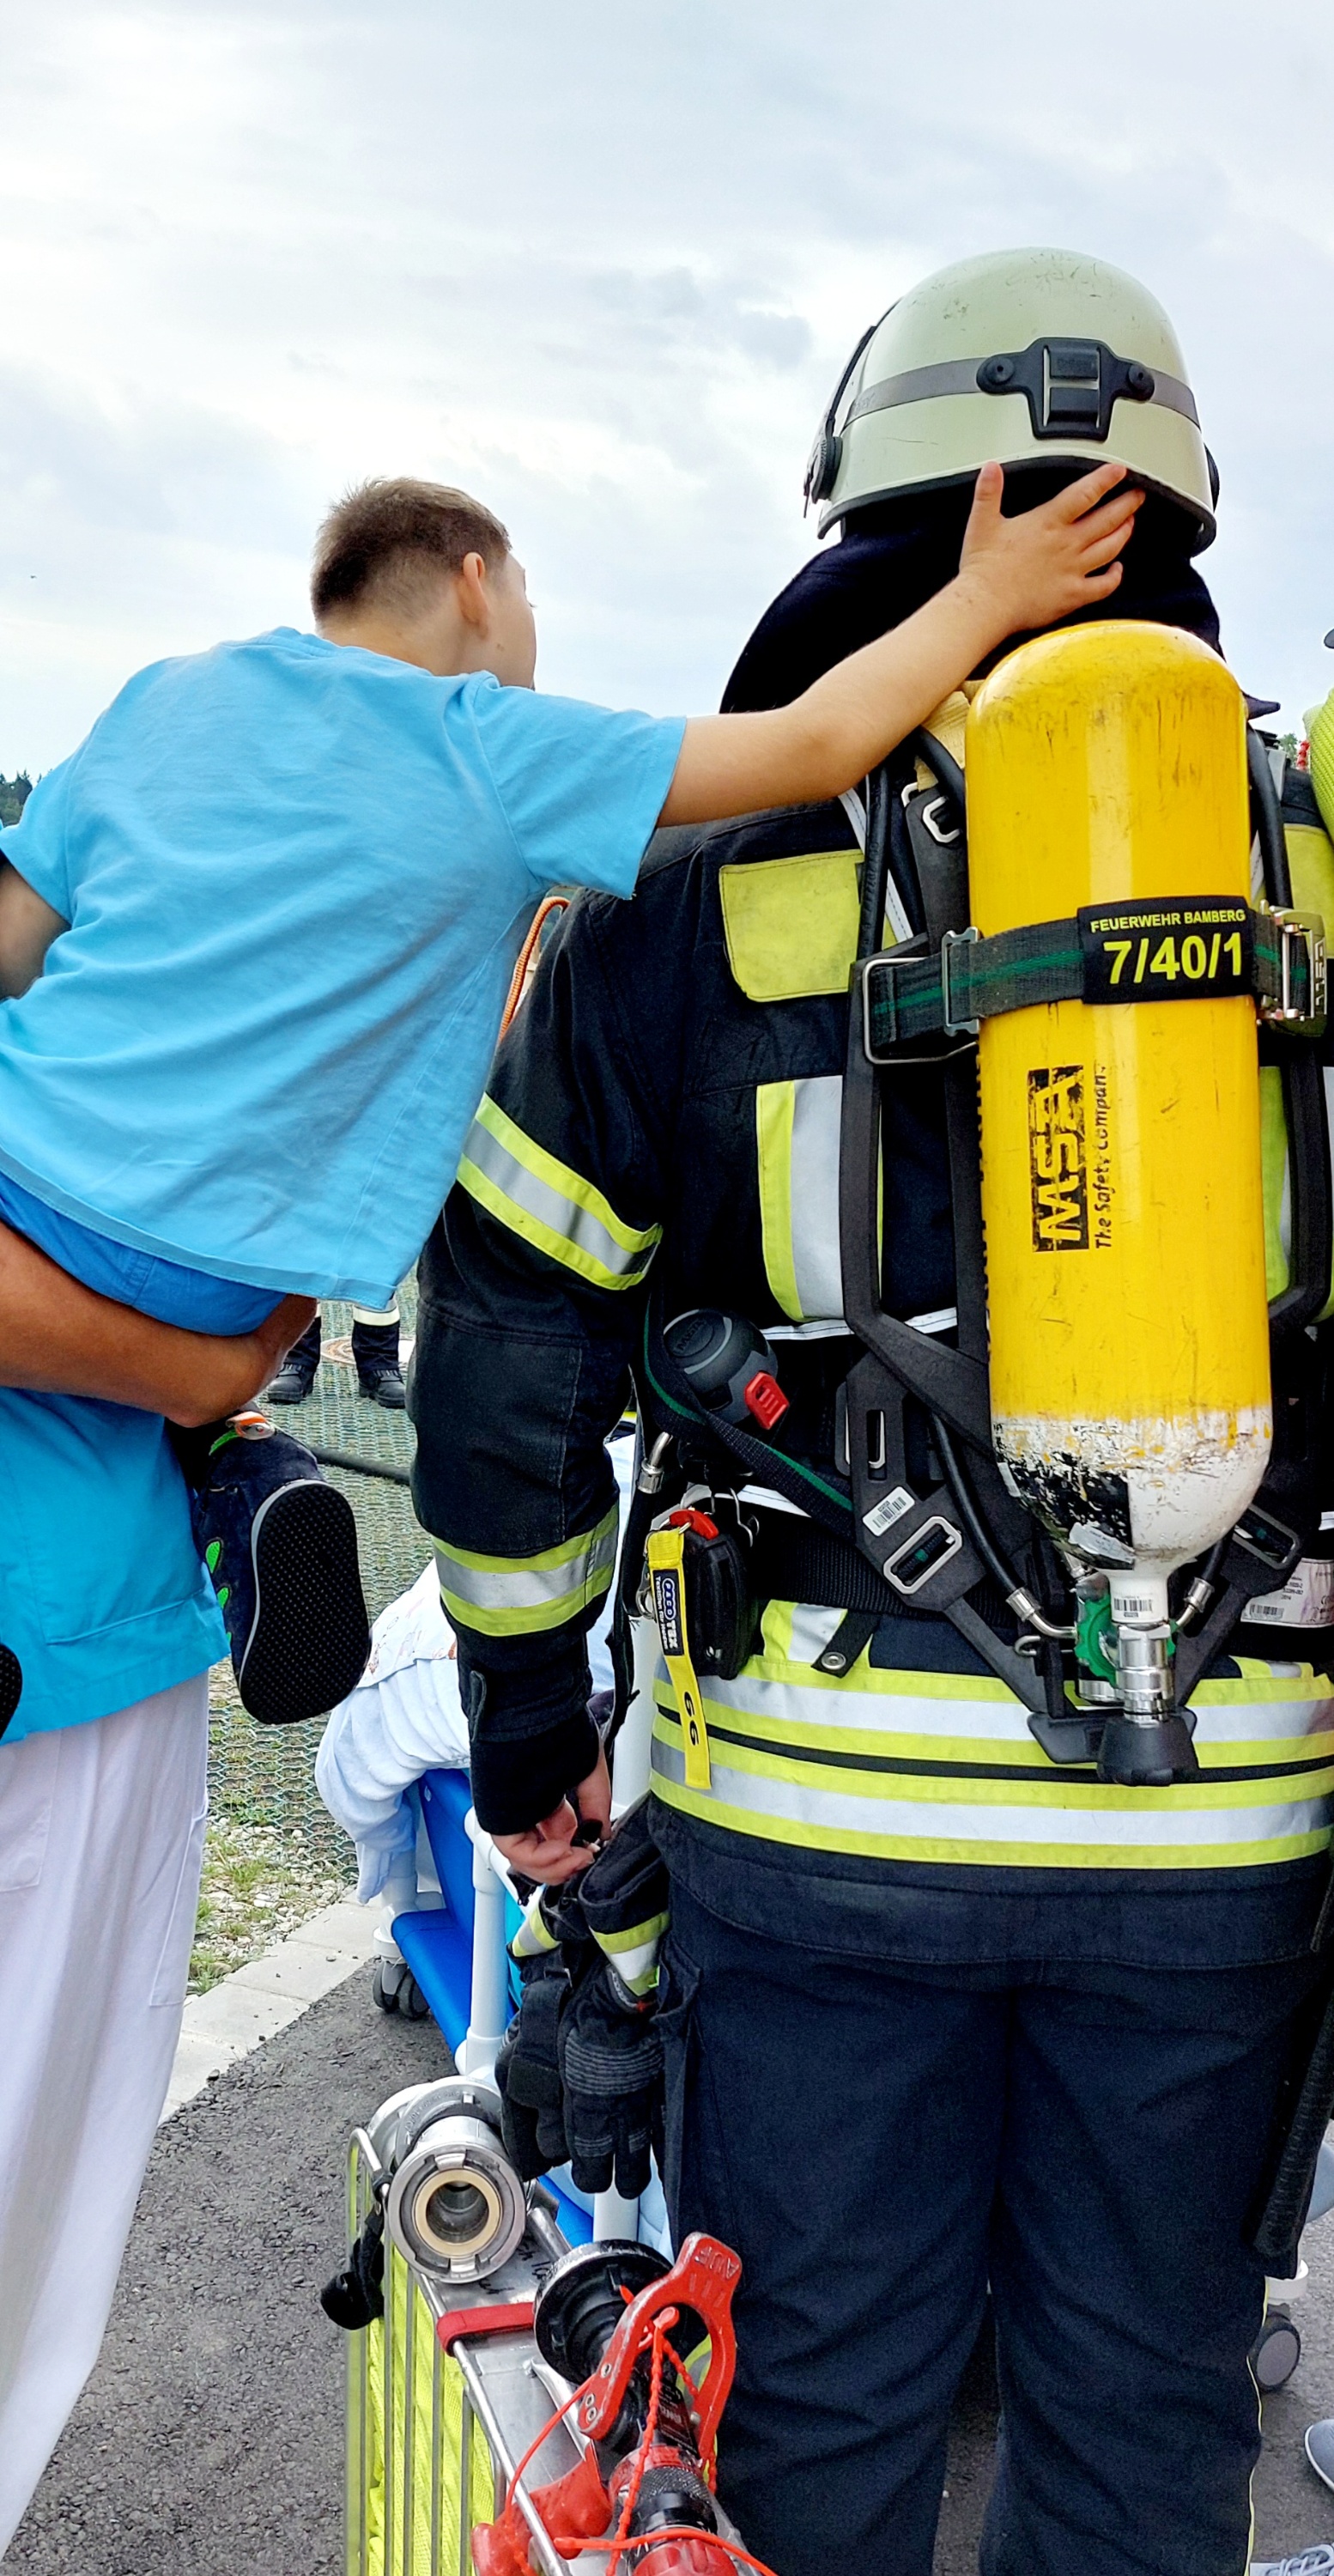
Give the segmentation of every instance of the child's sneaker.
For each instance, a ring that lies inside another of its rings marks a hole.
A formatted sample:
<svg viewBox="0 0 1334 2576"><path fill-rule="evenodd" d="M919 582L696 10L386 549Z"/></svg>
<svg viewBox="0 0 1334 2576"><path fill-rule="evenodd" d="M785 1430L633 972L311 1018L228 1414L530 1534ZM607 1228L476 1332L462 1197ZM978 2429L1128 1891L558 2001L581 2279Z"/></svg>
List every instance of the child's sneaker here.
<svg viewBox="0 0 1334 2576"><path fill-rule="evenodd" d="M261 1723L287 1724L324 1714L357 1686L370 1652L369 1627L360 1579L354 1516L345 1497L325 1481L309 1449L251 1413L216 1442L192 1499L195 1539L216 1588L230 1641L242 1705Z"/></svg>

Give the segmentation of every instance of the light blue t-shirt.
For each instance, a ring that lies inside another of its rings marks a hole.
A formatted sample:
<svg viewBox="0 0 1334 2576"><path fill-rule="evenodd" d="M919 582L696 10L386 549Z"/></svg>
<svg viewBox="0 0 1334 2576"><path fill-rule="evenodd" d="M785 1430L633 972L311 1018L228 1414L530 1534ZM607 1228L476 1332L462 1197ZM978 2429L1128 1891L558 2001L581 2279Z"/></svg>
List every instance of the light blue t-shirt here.
<svg viewBox="0 0 1334 2576"><path fill-rule="evenodd" d="M684 724L501 687L489 674L441 679L389 658L285 629L137 674L69 760L41 780L0 850L68 922L28 995L0 1007L0 1168L46 1203L120 1242L248 1286L387 1304L436 1219L485 1081L509 977L536 902L550 885L574 883L629 897L678 758Z"/></svg>
<svg viewBox="0 0 1334 2576"><path fill-rule="evenodd" d="M213 1590L193 1542L186 1489L159 1416L89 1400L0 1389L0 1637L17 1652L23 1669L23 1697L0 1743L0 1801L4 1795L5 1749L29 1734L86 1723L184 1681L225 1656L228 1645Z"/></svg>

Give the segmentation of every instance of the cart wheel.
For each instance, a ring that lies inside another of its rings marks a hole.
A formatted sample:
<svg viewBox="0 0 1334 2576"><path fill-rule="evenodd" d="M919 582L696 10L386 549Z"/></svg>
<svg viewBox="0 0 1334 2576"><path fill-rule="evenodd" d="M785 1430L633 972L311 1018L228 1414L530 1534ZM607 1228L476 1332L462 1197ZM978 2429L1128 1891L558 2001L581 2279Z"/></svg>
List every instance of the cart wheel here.
<svg viewBox="0 0 1334 2576"><path fill-rule="evenodd" d="M1262 2393L1271 2393L1285 2386L1295 2371L1301 2356L1301 2340L1299 2331L1286 2310L1280 2307L1271 2309L1251 2350L1250 2361L1255 2380Z"/></svg>
<svg viewBox="0 0 1334 2576"><path fill-rule="evenodd" d="M375 2003L382 2011L415 2021L429 2016L429 2004L404 1960L398 1959L391 1961L381 1960L374 1966L372 1991Z"/></svg>
<svg viewBox="0 0 1334 2576"><path fill-rule="evenodd" d="M381 1960L376 1963L373 1974L372 1992L375 2004L385 2013L394 2015L399 2009L399 1993L402 1982L408 1974L405 1963L400 1960L389 1962Z"/></svg>

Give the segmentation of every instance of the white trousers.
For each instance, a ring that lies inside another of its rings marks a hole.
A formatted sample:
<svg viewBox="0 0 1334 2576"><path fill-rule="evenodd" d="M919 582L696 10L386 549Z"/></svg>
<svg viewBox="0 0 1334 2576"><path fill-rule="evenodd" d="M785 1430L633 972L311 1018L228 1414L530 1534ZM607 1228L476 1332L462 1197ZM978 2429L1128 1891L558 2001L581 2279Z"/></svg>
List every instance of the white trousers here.
<svg viewBox="0 0 1334 2576"><path fill-rule="evenodd" d="M202 1675L99 1721L0 1746L0 2556L5 2551L98 2354L178 2038L197 1901L206 1809L208 1676Z"/></svg>

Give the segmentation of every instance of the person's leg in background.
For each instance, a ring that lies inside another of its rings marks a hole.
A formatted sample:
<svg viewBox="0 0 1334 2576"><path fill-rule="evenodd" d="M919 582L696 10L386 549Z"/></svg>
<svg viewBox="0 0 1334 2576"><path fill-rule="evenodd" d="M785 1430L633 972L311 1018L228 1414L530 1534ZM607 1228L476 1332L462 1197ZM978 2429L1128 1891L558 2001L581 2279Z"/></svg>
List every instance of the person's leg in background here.
<svg viewBox="0 0 1334 2576"><path fill-rule="evenodd" d="M396 1296L388 1308L379 1311L353 1304L351 1342L361 1394L388 1410L403 1410L405 1405L405 1391L400 1360L400 1314Z"/></svg>
<svg viewBox="0 0 1334 2576"><path fill-rule="evenodd" d="M979 2564L990 2576L1157 2576L1244 2576L1250 2552L1250 2476L1260 2448L1259 2401L1246 2356L1263 2317L1264 2269L1246 2242L1247 2222L1262 2184L1279 2086L1313 1980L1328 1970L1310 1956L1296 1963L1227 1971L1058 1969L1017 1997L991 2262L1002 2408L1002 2440Z"/></svg>
<svg viewBox="0 0 1334 2576"><path fill-rule="evenodd" d="M262 1402L278 1404L293 1404L305 1401L311 1393L321 1357L322 1333L321 1315L318 1310L314 1319L290 1349L281 1369L263 1392Z"/></svg>
<svg viewBox="0 0 1334 2576"><path fill-rule="evenodd" d="M97 2355L169 2076L179 2030L196 1910L205 1821L208 1736L206 1673L109 1717L0 1746L0 2017L4 2071L0 2089L0 2556L7 2546Z"/></svg>
<svg viewBox="0 0 1334 2576"><path fill-rule="evenodd" d="M743 2261L736 2306L740 2362L720 2441L720 2492L748 2547L788 2576L823 2576L834 2561L867 2576L929 2576L944 2477L949 2407L976 2338L985 2296L987 2234L1002 2123L1007 1993L969 1992L735 1931L691 1901L675 1882L659 2019L667 2072L666 2188L675 2241L697 2226L728 2241Z"/></svg>

